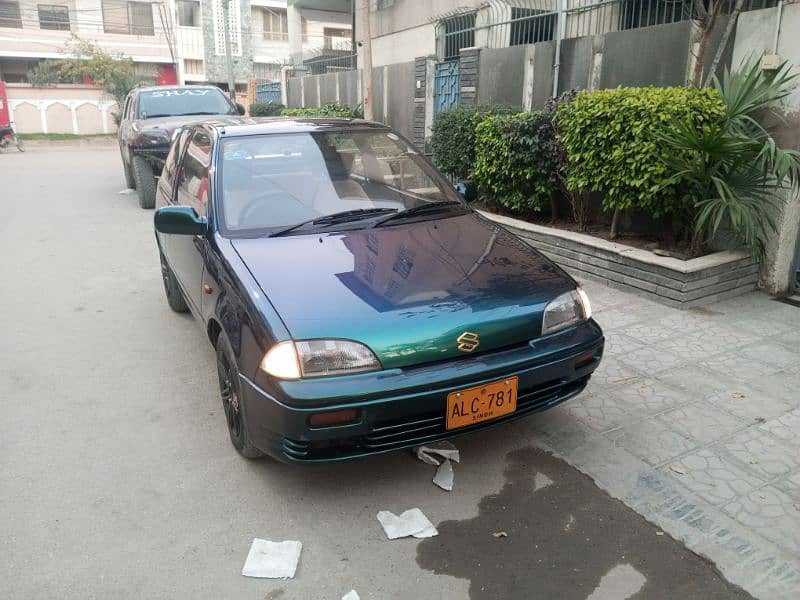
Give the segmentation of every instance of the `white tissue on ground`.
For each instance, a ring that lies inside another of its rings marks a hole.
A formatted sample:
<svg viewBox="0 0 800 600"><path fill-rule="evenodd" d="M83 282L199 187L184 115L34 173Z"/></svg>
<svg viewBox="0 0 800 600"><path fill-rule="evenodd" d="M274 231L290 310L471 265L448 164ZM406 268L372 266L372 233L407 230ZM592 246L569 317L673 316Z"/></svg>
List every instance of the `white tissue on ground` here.
<svg viewBox="0 0 800 600"><path fill-rule="evenodd" d="M430 445L424 445L414 448L417 458L423 462L434 466L438 466L445 460L451 460L458 463L460 460L459 450L451 443L446 441Z"/></svg>
<svg viewBox="0 0 800 600"><path fill-rule="evenodd" d="M445 460L438 468L432 482L445 491L452 491L454 482L454 473L450 460Z"/></svg>
<svg viewBox="0 0 800 600"><path fill-rule="evenodd" d="M252 544L241 574L248 577L267 578L293 578L297 567L302 547L301 541L288 541L276 542L255 538Z"/></svg>
<svg viewBox="0 0 800 600"><path fill-rule="evenodd" d="M360 598L358 594L355 590L351 590L351 591L344 595L341 599L342 600L360 600Z"/></svg>
<svg viewBox="0 0 800 600"><path fill-rule="evenodd" d="M388 539L394 539L411 536L418 538L423 538L432 537L438 535L438 531L418 507L403 512L400 516L394 514L389 511L381 511L377 513L377 518L381 524Z"/></svg>
<svg viewBox="0 0 800 600"><path fill-rule="evenodd" d="M118 192L119 195L128 195L136 193L136 190L129 188L127 188Z"/></svg>

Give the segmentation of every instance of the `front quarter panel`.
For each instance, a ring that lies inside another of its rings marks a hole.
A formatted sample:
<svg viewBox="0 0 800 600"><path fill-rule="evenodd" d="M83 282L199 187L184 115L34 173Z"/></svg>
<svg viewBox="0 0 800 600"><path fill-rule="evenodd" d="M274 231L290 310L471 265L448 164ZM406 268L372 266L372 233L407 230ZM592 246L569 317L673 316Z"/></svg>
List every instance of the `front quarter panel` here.
<svg viewBox="0 0 800 600"><path fill-rule="evenodd" d="M277 341L289 339L289 332L277 312L256 282L228 240L214 232L207 256L204 283L211 287L211 293L204 296L202 310L206 324L216 321L230 342L236 355L240 372L251 379L255 377L265 351Z"/></svg>

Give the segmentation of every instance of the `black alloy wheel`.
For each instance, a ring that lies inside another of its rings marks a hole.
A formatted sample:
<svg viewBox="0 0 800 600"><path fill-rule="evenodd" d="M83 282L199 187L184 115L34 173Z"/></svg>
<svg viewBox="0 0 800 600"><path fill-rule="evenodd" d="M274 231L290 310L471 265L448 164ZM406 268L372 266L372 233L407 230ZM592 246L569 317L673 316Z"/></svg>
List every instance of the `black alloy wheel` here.
<svg viewBox="0 0 800 600"><path fill-rule="evenodd" d="M241 386L238 370L229 348L226 340L220 339L217 350L217 368L219 383L220 395L232 444L242 456L249 459L259 458L265 455L259 449L252 445L249 439L243 405L241 401Z"/></svg>

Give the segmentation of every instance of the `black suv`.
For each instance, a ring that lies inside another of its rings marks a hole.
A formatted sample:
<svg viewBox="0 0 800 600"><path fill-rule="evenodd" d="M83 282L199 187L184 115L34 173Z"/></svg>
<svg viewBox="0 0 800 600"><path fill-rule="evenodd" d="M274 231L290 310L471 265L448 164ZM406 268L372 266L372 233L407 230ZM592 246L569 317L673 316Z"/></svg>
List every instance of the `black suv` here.
<svg viewBox="0 0 800 600"><path fill-rule="evenodd" d="M126 183L129 188L136 188L141 208L153 208L155 204L156 178L160 175L173 138L183 125L200 120L199 116L242 115L246 111L242 105L231 101L220 88L212 86L158 86L158 87L137 87L129 93L126 99L118 132L119 143Z"/></svg>

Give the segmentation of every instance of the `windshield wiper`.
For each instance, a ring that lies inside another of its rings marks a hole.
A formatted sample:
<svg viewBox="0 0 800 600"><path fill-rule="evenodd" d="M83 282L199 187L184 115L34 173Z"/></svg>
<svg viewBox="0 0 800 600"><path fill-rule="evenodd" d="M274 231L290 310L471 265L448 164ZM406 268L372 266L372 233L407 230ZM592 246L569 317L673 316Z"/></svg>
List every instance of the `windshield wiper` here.
<svg viewBox="0 0 800 600"><path fill-rule="evenodd" d="M396 212L374 223L372 227L378 227L390 221L413 216L427 212L433 212L458 206L464 208L463 203L453 200L446 200L423 204Z"/></svg>
<svg viewBox="0 0 800 600"><path fill-rule="evenodd" d="M319 225L326 226L360 220L389 212L395 213L399 209L391 208L372 208L368 209L356 209L339 212L301 222L284 228L270 234L268 237L278 237L308 225Z"/></svg>

